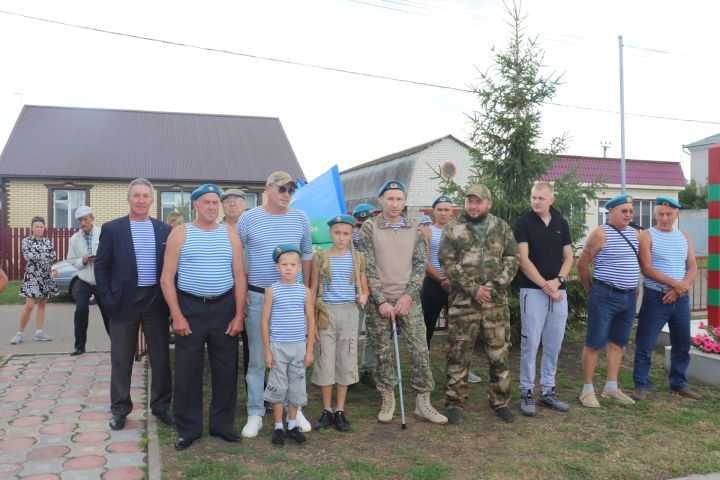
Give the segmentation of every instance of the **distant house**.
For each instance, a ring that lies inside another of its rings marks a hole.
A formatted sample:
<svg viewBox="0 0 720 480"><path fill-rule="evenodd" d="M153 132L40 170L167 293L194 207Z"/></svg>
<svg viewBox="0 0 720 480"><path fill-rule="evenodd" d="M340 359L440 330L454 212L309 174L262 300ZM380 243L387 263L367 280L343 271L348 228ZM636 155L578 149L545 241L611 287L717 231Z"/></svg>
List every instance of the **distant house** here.
<svg viewBox="0 0 720 480"><path fill-rule="evenodd" d="M691 179L695 180L697 186L706 185L708 177L708 152L709 148L720 141L720 133L710 136L683 146L689 152L691 159Z"/></svg>
<svg viewBox="0 0 720 480"><path fill-rule="evenodd" d="M392 178L406 183L408 214L415 216L428 209L438 194L439 180L433 170L440 170L442 175L454 178L461 185L466 185L472 163L471 147L450 135L382 157L346 170L340 174L349 211L359 203L365 202L378 206L377 191L382 184ZM635 197L636 224L647 226L652 224L652 210L656 196L667 196L677 199L678 192L684 188L686 184L680 163L642 160L626 160L626 191ZM544 178L550 181L560 178L571 167L583 182L601 181L607 186L598 193L599 200L588 208L587 225L591 228L605 222L604 204L611 198L620 194L620 159L561 155Z"/></svg>
<svg viewBox="0 0 720 480"><path fill-rule="evenodd" d="M37 106L28 105L23 108L0 157L0 196L2 208L1 227L26 227L35 215L45 216L49 227L61 228L77 226L74 216L75 209L84 204L92 206L98 224L128 213L127 185L134 178L145 177L155 185L155 204L151 215L163 221L172 210L180 211L190 220L189 201L191 191L204 182L215 182L222 188L241 188L246 191L249 207L262 202L262 194L267 176L274 171L283 170L295 177L305 178L279 120L275 118L244 116Z"/></svg>

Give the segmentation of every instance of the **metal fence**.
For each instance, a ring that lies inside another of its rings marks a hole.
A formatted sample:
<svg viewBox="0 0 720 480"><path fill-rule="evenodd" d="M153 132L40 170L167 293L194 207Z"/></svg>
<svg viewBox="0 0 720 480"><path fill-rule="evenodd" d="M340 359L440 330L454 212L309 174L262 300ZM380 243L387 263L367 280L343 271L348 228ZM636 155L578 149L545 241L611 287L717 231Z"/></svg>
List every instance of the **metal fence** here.
<svg viewBox="0 0 720 480"><path fill-rule="evenodd" d="M29 227L17 228L4 228L0 227L0 264L8 276L10 280L22 279L25 267L25 260L22 254L22 240L31 234L31 230ZM51 241L56 252L58 261L63 260L67 257L69 238L79 229L73 228L52 228L46 230L45 235Z"/></svg>

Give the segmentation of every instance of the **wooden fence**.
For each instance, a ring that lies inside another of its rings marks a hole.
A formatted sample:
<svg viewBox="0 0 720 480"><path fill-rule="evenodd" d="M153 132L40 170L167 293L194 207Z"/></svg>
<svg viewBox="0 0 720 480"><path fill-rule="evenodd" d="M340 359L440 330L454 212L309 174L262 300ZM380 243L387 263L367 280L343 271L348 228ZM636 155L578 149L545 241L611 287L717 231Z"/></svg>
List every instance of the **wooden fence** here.
<svg viewBox="0 0 720 480"><path fill-rule="evenodd" d="M19 228L12 228L0 227L0 264L8 276L10 280L22 279L25 267L25 260L22 254L22 240L31 234L31 230L29 227ZM46 235L50 240L54 247L56 252L58 261L64 260L67 256L69 239L78 229L74 228L52 228L46 230Z"/></svg>

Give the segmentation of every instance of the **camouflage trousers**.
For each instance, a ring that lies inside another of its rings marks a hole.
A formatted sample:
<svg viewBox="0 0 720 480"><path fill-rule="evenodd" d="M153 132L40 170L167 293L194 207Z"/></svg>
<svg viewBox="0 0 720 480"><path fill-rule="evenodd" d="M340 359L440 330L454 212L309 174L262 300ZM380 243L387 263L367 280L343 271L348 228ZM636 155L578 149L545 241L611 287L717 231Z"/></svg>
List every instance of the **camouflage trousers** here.
<svg viewBox="0 0 720 480"><path fill-rule="evenodd" d="M426 329L419 300L414 298L410 312L406 317L396 317L399 336L398 341L403 341L412 363L410 382L411 388L417 393L434 391L435 385L429 361L429 353L426 341ZM367 310L366 327L367 335L375 349L377 362L376 369L376 381L378 390L392 390L397 384L396 362L392 336L392 323L390 319L381 317L376 304L369 302Z"/></svg>
<svg viewBox="0 0 720 480"><path fill-rule="evenodd" d="M489 378L488 399L492 408L496 409L508 405L510 398L510 375L509 358L510 336L510 315L508 307L504 305L495 307L477 308L471 305L452 306L452 303L449 310L448 327L446 406L463 409L468 400L468 385L467 378L476 340L482 345L489 362Z"/></svg>

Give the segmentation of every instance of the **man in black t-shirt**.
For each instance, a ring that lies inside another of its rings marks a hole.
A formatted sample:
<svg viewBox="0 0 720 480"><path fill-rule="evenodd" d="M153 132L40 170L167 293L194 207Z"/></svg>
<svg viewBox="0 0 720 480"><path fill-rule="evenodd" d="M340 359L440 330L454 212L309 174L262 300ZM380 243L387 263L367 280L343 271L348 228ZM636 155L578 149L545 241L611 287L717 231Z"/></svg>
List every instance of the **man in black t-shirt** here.
<svg viewBox="0 0 720 480"><path fill-rule="evenodd" d="M573 263L572 243L568 223L552 205L555 200L553 186L547 182L536 182L531 192L531 210L520 217L516 223L514 232L520 255L520 308L522 321L520 374L521 412L527 416L535 416L535 407L533 394L538 346L542 339L543 349L540 384L541 388L540 403L557 411L567 412L570 408L556 396L554 391L557 362L564 336L568 308L565 281Z"/></svg>

